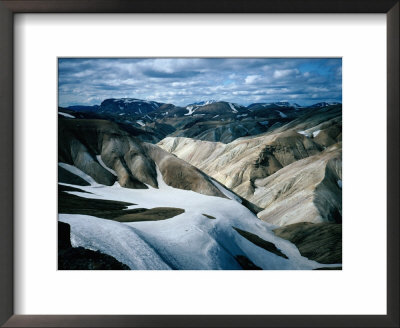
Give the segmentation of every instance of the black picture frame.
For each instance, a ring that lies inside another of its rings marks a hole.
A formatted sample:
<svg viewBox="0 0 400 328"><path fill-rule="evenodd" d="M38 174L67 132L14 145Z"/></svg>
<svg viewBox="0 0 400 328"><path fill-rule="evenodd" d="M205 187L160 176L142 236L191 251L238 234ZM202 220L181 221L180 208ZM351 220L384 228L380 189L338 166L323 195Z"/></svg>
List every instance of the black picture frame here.
<svg viewBox="0 0 400 328"><path fill-rule="evenodd" d="M0 147L2 151L0 161L0 324L6 327L193 327L373 327L399 327L399 148L399 0L211 0L195 1L173 0L38 0L0 0ZM387 18L387 315L291 315L287 316L277 315L242 315L238 316L216 315L210 316L164 315L160 316L152 315L99 315L14 315L13 296L13 219L14 197L13 178L14 174L13 155L14 151L13 138L13 18L15 13L130 13L136 13L385 13Z"/></svg>

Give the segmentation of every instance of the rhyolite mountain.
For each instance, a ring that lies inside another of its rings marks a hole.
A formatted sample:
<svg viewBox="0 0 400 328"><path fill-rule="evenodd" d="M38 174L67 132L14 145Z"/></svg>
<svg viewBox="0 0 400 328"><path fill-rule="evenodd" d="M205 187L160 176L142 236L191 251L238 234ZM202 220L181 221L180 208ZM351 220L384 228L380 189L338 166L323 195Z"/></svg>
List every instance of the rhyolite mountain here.
<svg viewBox="0 0 400 328"><path fill-rule="evenodd" d="M168 137L158 143L160 147L174 154L202 170L241 196L262 209L258 214L260 218L274 224L281 225L302 222L341 222L341 140L342 120L341 107L330 107L325 112L315 109L306 112L300 117L272 131L257 136L241 138L227 144L197 140L189 138L180 138Z"/></svg>
<svg viewBox="0 0 400 328"><path fill-rule="evenodd" d="M118 127L115 123L103 120L59 119L58 129L59 133L59 139L58 162L61 163L59 177L59 182L71 183L70 179L65 174L65 164L75 167L84 173L93 178L95 182L103 185L110 186L117 182L123 187L138 189L146 189L150 187L158 188L156 166L160 171L165 182L172 187L196 191L208 195L225 197L217 187L211 182L209 178L195 167L152 144L144 142Z"/></svg>
<svg viewBox="0 0 400 328"><path fill-rule="evenodd" d="M342 104L324 102L307 107L285 102L252 104L247 107L224 101L204 101L183 106L126 98L105 100L100 106L93 108L59 108L59 221L70 225L71 245L84 251L68 251L67 266L81 267L86 250L100 252L91 266L114 268L126 266L132 269L328 269L341 267L342 189Z"/></svg>

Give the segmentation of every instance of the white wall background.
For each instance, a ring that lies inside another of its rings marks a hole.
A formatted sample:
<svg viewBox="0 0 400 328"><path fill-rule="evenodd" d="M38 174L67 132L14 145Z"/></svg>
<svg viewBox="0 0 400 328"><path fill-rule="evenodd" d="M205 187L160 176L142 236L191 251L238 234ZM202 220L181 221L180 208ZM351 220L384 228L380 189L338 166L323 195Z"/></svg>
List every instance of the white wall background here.
<svg viewBox="0 0 400 328"><path fill-rule="evenodd" d="M113 15L19 14L15 18L15 161L16 165L15 252L15 310L17 314L386 314L386 21L384 15ZM300 57L343 57L343 214L343 267L343 271L307 271L221 272L191 271L169 272L141 271L118 272L94 271L72 272L56 270L56 250L57 196L56 192L57 154L57 56L115 57L140 56Z"/></svg>

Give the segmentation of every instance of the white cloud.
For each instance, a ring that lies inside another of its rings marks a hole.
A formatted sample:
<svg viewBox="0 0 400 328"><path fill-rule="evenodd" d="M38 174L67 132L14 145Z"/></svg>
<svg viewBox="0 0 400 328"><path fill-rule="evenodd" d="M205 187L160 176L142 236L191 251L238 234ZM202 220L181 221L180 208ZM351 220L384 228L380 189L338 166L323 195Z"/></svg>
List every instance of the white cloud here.
<svg viewBox="0 0 400 328"><path fill-rule="evenodd" d="M143 99L150 99L182 106L201 100L214 99L223 100L247 105L253 102L269 102L281 100L281 98L292 99L294 96L299 104L309 104L320 101L341 101L341 59L332 60L326 59L269 59L255 58L247 59L221 58L217 59L195 58L102 59L74 59L70 58L59 60L59 106L66 106L80 104L100 104L102 100L109 98L128 97Z"/></svg>
<svg viewBox="0 0 400 328"><path fill-rule="evenodd" d="M245 78L245 83L248 84L252 84L258 80L260 79L260 75L250 75Z"/></svg>
<svg viewBox="0 0 400 328"><path fill-rule="evenodd" d="M282 70L275 70L273 76L277 79L287 77L291 75L294 75L299 73L299 70L297 69L286 69Z"/></svg>

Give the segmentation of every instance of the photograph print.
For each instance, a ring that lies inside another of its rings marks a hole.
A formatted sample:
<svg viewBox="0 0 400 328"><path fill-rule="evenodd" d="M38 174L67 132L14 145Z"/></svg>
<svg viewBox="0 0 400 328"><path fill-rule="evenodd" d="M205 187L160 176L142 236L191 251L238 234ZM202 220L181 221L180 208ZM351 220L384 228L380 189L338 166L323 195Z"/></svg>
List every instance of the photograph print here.
<svg viewBox="0 0 400 328"><path fill-rule="evenodd" d="M342 58L58 58L58 270L342 270Z"/></svg>

